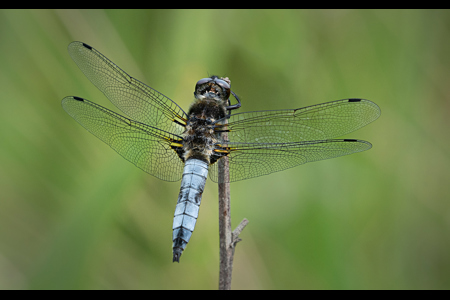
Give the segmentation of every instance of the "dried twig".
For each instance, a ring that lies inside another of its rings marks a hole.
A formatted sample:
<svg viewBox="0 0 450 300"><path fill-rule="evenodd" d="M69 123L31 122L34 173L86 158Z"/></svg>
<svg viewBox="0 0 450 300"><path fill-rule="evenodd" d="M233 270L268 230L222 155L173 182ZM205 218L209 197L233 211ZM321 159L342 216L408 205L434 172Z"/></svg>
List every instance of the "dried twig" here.
<svg viewBox="0 0 450 300"><path fill-rule="evenodd" d="M220 261L219 284L219 290L231 290L231 284L234 253L236 243L240 241L239 234L248 223L248 219L244 219L232 233L231 228L230 203L229 163L229 159L227 156L222 158L218 161L219 189L219 226L220 248ZM228 139L227 133L223 131L222 136L224 140Z"/></svg>

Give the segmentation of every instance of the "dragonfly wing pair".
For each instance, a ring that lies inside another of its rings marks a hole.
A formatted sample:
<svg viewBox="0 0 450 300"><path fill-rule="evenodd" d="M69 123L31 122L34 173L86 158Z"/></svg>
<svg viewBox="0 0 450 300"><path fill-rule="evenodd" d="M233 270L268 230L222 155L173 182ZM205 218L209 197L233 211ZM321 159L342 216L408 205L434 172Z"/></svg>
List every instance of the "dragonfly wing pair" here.
<svg viewBox="0 0 450 300"><path fill-rule="evenodd" d="M221 146L229 148L230 168L230 182L237 181L269 174L297 166L309 162L333 158L367 150L371 148L371 144L366 141L351 139L332 139L352 132L376 120L380 114L380 109L375 103L364 99L344 99L297 109L247 112L235 114L228 117L228 124L218 125L218 131L228 131L228 140L221 140ZM217 165L212 165L209 177L214 181L218 181ZM224 123L224 119L217 122Z"/></svg>
<svg viewBox="0 0 450 300"><path fill-rule="evenodd" d="M171 99L129 75L98 51L86 44L79 42L73 42L68 47L70 55L88 79L104 93L112 103L124 113L125 117L94 103L79 97L65 97L62 102L63 108L84 127L110 146L125 158L151 175L166 181L176 181L181 179L184 164L174 149L182 144L182 136L188 117L186 113ZM218 120L216 127L217 131L228 131L228 139L220 141L218 147L227 147L230 159L230 182L238 181L281 171L308 162L333 158L370 149L372 144L365 141L350 139L330 139L344 135L365 126L379 117L380 109L374 102L362 99L345 99L297 109L247 112L235 114L227 117L228 125L219 125L225 120ZM213 181L218 182L217 164L213 164L210 169L210 177Z"/></svg>

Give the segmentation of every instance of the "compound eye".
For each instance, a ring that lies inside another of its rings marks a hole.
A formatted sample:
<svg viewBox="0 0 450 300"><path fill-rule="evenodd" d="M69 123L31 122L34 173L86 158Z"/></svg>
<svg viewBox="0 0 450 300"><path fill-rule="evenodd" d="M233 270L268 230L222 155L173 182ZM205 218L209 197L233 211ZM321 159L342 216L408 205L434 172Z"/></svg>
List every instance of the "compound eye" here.
<svg viewBox="0 0 450 300"><path fill-rule="evenodd" d="M200 79L197 83L196 85L198 85L196 86L202 85L209 82L210 80L211 82L211 78L202 78L204 79Z"/></svg>
<svg viewBox="0 0 450 300"><path fill-rule="evenodd" d="M229 90L230 89L230 85L225 81L220 79L216 79L215 82L217 84L221 87L226 90Z"/></svg>

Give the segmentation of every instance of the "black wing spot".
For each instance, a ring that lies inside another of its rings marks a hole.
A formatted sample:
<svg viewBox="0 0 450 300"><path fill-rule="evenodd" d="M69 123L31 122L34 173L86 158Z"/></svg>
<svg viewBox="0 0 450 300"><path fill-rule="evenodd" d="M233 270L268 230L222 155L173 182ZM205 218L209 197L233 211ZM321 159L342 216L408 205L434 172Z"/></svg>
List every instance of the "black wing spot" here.
<svg viewBox="0 0 450 300"><path fill-rule="evenodd" d="M348 99L348 102L359 102L363 99L355 98L352 98Z"/></svg>
<svg viewBox="0 0 450 300"><path fill-rule="evenodd" d="M84 101L84 99L79 97L73 96L73 99L79 101Z"/></svg>
<svg viewBox="0 0 450 300"><path fill-rule="evenodd" d="M345 142L357 142L357 140L355 139L344 139Z"/></svg>
<svg viewBox="0 0 450 300"><path fill-rule="evenodd" d="M90 50L92 50L92 47L84 43L81 44L86 48Z"/></svg>
<svg viewBox="0 0 450 300"><path fill-rule="evenodd" d="M127 78L126 78L129 83L132 83L133 79L133 77L129 76L128 75L129 79Z"/></svg>

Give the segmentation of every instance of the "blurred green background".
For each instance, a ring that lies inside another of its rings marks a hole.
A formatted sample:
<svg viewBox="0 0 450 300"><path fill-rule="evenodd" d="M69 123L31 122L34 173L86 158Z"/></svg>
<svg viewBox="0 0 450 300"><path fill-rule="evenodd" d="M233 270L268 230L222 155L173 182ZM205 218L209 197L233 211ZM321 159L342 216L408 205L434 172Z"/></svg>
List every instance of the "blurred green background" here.
<svg viewBox="0 0 450 300"><path fill-rule="evenodd" d="M362 97L376 102L382 109L381 119L345 137L369 140L374 146L369 151L335 159L308 164L286 171L231 184L233 229L245 217L251 222L243 232L235 254L232 289L450 289L450 143L448 137L450 121L450 11L434 10L186 10L0 10L0 289L216 289L218 285L219 254L217 185L208 180L195 232L179 264L172 263L172 220L180 184L160 181L135 167L75 122L61 107L61 98L70 95L80 96L117 111L113 106L84 76L67 53L68 43L77 39L93 46L130 74L166 95L186 109L192 101L195 81L213 74L230 77L233 89L243 100L242 111L301 107L349 97Z"/></svg>

